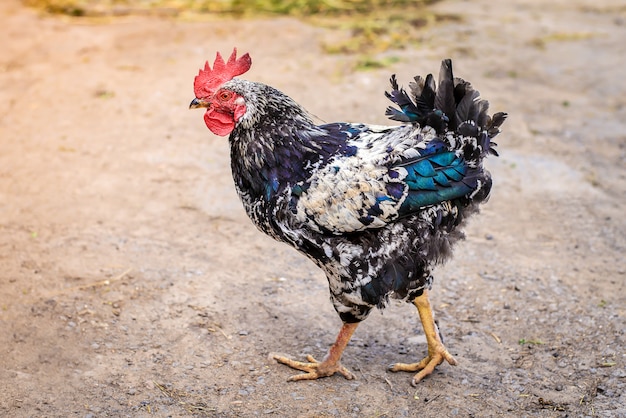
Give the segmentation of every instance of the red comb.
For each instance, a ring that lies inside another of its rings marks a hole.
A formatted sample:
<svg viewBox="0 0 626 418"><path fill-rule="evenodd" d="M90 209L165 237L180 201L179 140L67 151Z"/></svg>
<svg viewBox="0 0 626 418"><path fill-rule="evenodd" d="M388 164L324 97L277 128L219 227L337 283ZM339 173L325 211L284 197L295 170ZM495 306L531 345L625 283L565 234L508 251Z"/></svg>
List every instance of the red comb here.
<svg viewBox="0 0 626 418"><path fill-rule="evenodd" d="M203 70L200 70L194 81L194 90L196 97L208 97L224 83L239 75L243 74L250 69L252 61L248 53L237 59L237 50L236 47L226 63L218 51L212 69L207 61Z"/></svg>

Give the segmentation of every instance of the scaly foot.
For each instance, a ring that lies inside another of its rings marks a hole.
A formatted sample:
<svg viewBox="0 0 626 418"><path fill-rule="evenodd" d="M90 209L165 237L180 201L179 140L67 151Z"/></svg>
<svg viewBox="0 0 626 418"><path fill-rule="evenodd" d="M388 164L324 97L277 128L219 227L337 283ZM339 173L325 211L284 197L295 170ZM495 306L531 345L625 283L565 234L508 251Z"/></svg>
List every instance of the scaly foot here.
<svg viewBox="0 0 626 418"><path fill-rule="evenodd" d="M412 381L413 386L417 385L423 378L431 374L437 366L445 360L451 365L456 365L457 363L453 356L447 350L443 344L437 325L434 320L434 315L428 297L428 290L425 289L421 295L415 298L413 302L417 308L424 331L428 346L428 356L420 362L408 364L402 363L397 363L389 367L390 371L403 371L414 372L420 370L414 377Z"/></svg>
<svg viewBox="0 0 626 418"><path fill-rule="evenodd" d="M335 342L330 348L323 361L319 362L310 355L307 356L308 363L304 362L295 361L283 356L274 355L273 358L281 363L298 370L304 371L305 373L292 376L288 379L289 381L310 380L314 380L323 377L331 376L336 373L340 373L347 379L355 379L354 375L347 369L341 365L340 361L342 354L350 339L357 327L359 323L344 323L337 337Z"/></svg>
<svg viewBox="0 0 626 418"><path fill-rule="evenodd" d="M445 360L451 365L456 365L457 363L453 356L449 353L443 344L439 343L433 347L429 347L429 355L418 363L400 363L392 364L389 368L390 371L396 372L400 371L411 372L419 371L414 377L412 381L412 385L415 386L425 377L431 374L439 364L440 364Z"/></svg>
<svg viewBox="0 0 626 418"><path fill-rule="evenodd" d="M290 359L286 357L276 355L272 357L277 361L290 367L299 370L303 371L306 373L294 375L288 378L288 381L313 380L324 377L331 376L336 373L342 374L345 378L350 380L355 378L352 373L338 362L332 362L327 360L320 362L314 359L311 355L307 355L308 362L301 362Z"/></svg>

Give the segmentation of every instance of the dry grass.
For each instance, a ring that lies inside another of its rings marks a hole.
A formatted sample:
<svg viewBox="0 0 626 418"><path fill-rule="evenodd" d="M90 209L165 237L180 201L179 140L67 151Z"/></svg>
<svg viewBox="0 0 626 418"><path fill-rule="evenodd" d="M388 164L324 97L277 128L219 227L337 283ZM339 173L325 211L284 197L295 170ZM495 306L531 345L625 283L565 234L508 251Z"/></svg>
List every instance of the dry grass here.
<svg viewBox="0 0 626 418"><path fill-rule="evenodd" d="M365 14L390 8L410 7L432 3L437 0L23 0L27 5L43 9L51 13L56 13L80 16L111 14L124 14L154 11L159 14L159 10L168 10L174 13L192 12L197 13L216 13L240 16L277 15L287 15L303 17L314 15L330 15Z"/></svg>
<svg viewBox="0 0 626 418"><path fill-rule="evenodd" d="M129 15L153 15L196 19L220 17L239 18L292 16L329 29L330 36L321 43L326 53L360 54L356 69L367 69L385 67L397 61L393 56L380 58L376 54L390 50L406 48L420 44L424 28L443 20L459 20L458 16L438 14L427 7L439 0L222 0L23 0L26 5L42 10L47 13L79 17L111 17Z"/></svg>

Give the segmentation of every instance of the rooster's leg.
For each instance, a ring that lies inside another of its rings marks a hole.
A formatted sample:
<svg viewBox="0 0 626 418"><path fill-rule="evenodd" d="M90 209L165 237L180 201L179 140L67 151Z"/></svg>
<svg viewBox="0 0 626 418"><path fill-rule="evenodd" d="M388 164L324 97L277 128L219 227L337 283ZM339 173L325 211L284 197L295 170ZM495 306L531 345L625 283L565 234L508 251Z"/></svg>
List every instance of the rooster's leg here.
<svg viewBox="0 0 626 418"><path fill-rule="evenodd" d="M299 374L289 377L288 381L308 380L312 380L332 375L336 373L340 373L347 379L354 379L354 375L347 369L341 365L340 361L342 354L350 339L357 327L359 323L344 323L339 333L335 342L330 348L322 362L317 362L310 354L307 357L308 362L301 362L277 355L273 357L275 360L292 368L306 372L307 373Z"/></svg>
<svg viewBox="0 0 626 418"><path fill-rule="evenodd" d="M418 310L427 341L428 347L428 356L418 363L407 364L403 363L397 363L390 366L389 370L394 371L404 371L413 372L420 370L414 377L412 383L414 385L433 372L436 366L440 364L445 360L452 365L456 365L457 363L453 356L447 350L443 344L437 327L428 297L428 291L424 290L422 294L413 301Z"/></svg>

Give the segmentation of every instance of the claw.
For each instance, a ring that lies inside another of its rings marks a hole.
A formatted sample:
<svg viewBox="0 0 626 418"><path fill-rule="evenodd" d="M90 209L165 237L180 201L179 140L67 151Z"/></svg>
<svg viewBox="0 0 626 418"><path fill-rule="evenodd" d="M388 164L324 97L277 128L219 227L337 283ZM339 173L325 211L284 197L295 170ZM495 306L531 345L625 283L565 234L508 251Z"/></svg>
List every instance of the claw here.
<svg viewBox="0 0 626 418"><path fill-rule="evenodd" d="M403 371L406 372L412 372L419 371L414 377L412 381L412 385L415 386L424 378L429 375L432 374L436 367L441 364L445 360L451 365L455 365L458 363L451 354L447 351L443 345L441 345L435 349L435 352L431 353L425 358L417 363L396 363L389 366L389 370L393 372Z"/></svg>
<svg viewBox="0 0 626 418"><path fill-rule="evenodd" d="M332 376L336 373L342 374L346 379L351 380L355 378L352 373L338 362L323 361L319 363L312 355L307 355L307 362L296 361L283 356L276 355L273 358L280 363L288 366L294 369L303 371L305 373L294 375L288 378L288 381L313 380L324 377Z"/></svg>

